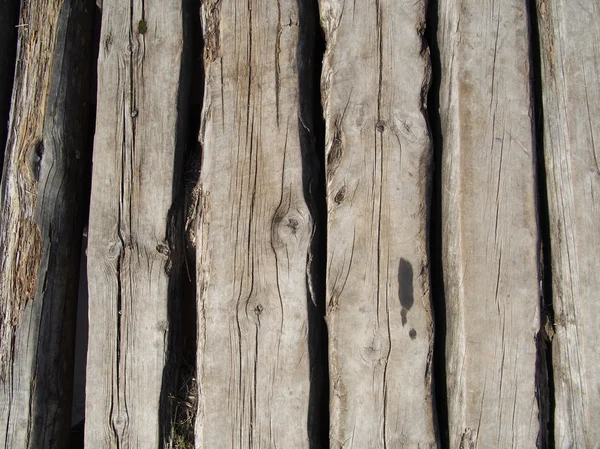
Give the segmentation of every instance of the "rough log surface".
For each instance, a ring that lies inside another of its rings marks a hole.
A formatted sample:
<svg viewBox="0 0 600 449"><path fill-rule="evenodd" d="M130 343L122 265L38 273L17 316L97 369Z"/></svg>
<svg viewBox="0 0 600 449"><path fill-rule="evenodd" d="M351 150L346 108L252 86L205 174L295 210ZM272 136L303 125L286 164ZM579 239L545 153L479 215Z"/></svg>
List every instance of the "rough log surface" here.
<svg viewBox="0 0 600 449"><path fill-rule="evenodd" d="M0 173L2 170L7 133L7 128L10 106L15 65L15 58L17 34L17 24L19 5L19 0L0 0Z"/></svg>
<svg viewBox="0 0 600 449"><path fill-rule="evenodd" d="M536 335L539 329L538 235L536 217L534 150L532 127L532 96L530 82L530 52L526 2L513 0L489 1L441 0L440 5L438 39L442 64L440 110L443 140L442 191L443 261L447 315L447 332L446 345L450 448L535 448L539 430L535 385L536 375Z"/></svg>
<svg viewBox="0 0 600 449"><path fill-rule="evenodd" d="M316 447L308 425L310 388L308 335L309 331L310 274L308 270L313 221L305 196L303 178L312 176L304 170L311 153L306 153L302 136L306 131L301 111L298 52L307 31L302 12L306 6L305 1L224 0L204 2L201 10L205 47L206 87L200 138L203 148L203 160L201 169L198 237L198 382L200 395L196 434L196 448L247 448L258 447L301 448Z"/></svg>
<svg viewBox="0 0 600 449"><path fill-rule="evenodd" d="M50 2L24 1L21 8L21 20L28 25L19 28L18 63L15 78L5 165L2 182L0 237L0 364L0 426L4 433L4 448L64 448L68 443L71 407L74 319L79 271L79 257L83 224L87 210L87 180L90 151L87 147L87 117L92 45L91 6L90 2L66 0Z"/></svg>
<svg viewBox="0 0 600 449"><path fill-rule="evenodd" d="M170 288L170 280L177 277L178 262L177 233L173 205L180 169L183 111L180 107L183 42L183 14L181 1L143 0L104 0L102 7L102 25L98 66L97 116L95 136L88 249L89 333L87 368L85 445L90 448L159 448L169 436L162 431L169 423L161 419L161 394L166 363L169 356L170 327L178 325L168 321L168 308L173 292Z"/></svg>
<svg viewBox="0 0 600 449"><path fill-rule="evenodd" d="M552 0L537 0L541 49L544 120L544 146L549 209L552 264L552 289L555 318L553 348L555 399L555 448L600 448L600 321L600 303L599 299L600 283L600 122L600 4L594 0L574 1Z"/></svg>
<svg viewBox="0 0 600 449"><path fill-rule="evenodd" d="M430 71L429 56L424 39L425 1L403 3L401 8L392 1L356 2L321 0L321 20L327 43L322 76L322 90L326 128L327 226L327 318L329 333L331 447L383 448L408 447L436 447L432 392L432 357L433 329L430 294L427 236L431 169L431 142L425 113Z"/></svg>

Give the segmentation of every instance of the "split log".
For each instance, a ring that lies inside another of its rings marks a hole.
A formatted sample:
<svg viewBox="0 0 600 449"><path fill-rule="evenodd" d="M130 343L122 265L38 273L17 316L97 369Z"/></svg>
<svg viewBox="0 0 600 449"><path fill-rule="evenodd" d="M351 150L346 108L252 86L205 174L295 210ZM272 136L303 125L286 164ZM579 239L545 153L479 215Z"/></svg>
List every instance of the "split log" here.
<svg viewBox="0 0 600 449"><path fill-rule="evenodd" d="M176 245L180 237L174 198L178 191L185 130L185 81L183 77L183 2L155 0L105 0L102 5L102 21L98 67L97 112L94 151L88 244L89 325L87 369L85 445L90 448L159 448L168 440L168 422L164 422L161 404L168 379L169 340L177 323L169 322L169 302L175 300L172 280L176 279L182 248Z"/></svg>
<svg viewBox="0 0 600 449"><path fill-rule="evenodd" d="M17 24L19 5L19 0L0 0L0 173L2 169L7 133L7 128L15 67L15 58L17 34Z"/></svg>
<svg viewBox="0 0 600 449"><path fill-rule="evenodd" d="M536 396L536 335L539 330L538 232L536 219L535 148L532 127L532 90L530 84L530 50L527 4L521 1L505 0L492 2L441 0L439 14L439 43L442 69L440 108L443 139L442 188L443 264L447 315L446 359L450 448L477 448L498 447L535 448L539 430Z"/></svg>
<svg viewBox="0 0 600 449"><path fill-rule="evenodd" d="M432 389L432 356L433 332L427 235L432 165L432 146L426 118L426 103L430 73L429 54L424 41L425 1L417 1L400 7L391 1L345 3L333 0L321 0L321 19L327 43L322 79L322 92L326 125L327 229L327 319L329 330L331 448L436 447Z"/></svg>
<svg viewBox="0 0 600 449"><path fill-rule="evenodd" d="M281 0L276 3L260 0L222 0L203 3L201 11L205 46L206 87L200 138L203 149L201 174L198 234L198 382L200 393L195 447L208 448L226 447L237 448L265 447L294 448L316 447L308 424L310 395L310 357L308 344L310 288L312 281L308 265L314 218L310 213L303 182L312 176L307 167L311 158L306 139L308 120L303 114L304 95L299 91L302 62L298 54L309 32L304 14L307 1Z"/></svg>
<svg viewBox="0 0 600 449"><path fill-rule="evenodd" d="M587 447L596 449L600 441L600 350L599 303L600 279L600 201L600 59L600 4L594 0L576 2L559 0L538 0L539 30L541 41L542 85L544 119L543 134L550 224L552 287L555 321L553 345L553 361L555 396L555 448Z"/></svg>
<svg viewBox="0 0 600 449"><path fill-rule="evenodd" d="M87 120L93 48L92 4L84 0L47 1L27 0L22 2L18 47L18 63L15 75L11 114L2 185L0 235L0 426L3 430L4 448L65 448L69 440L73 364L74 316L76 305L82 232L87 210L87 192L90 152L87 146Z"/></svg>

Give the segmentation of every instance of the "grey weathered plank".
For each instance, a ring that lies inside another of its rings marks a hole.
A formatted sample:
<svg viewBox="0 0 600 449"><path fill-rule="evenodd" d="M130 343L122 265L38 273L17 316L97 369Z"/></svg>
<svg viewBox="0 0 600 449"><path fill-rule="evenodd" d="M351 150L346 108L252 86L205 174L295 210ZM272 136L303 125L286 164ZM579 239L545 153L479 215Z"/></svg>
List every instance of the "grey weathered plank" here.
<svg viewBox="0 0 600 449"><path fill-rule="evenodd" d="M79 269L79 257L83 224L87 210L87 177L91 152L87 147L87 118L92 61L93 33L90 1L37 1L23 1L21 8L21 20L26 26L19 27L18 66L15 76L10 123L2 185L0 236L0 359L0 426L4 448L67 448L70 426L74 325Z"/></svg>
<svg viewBox="0 0 600 449"><path fill-rule="evenodd" d="M15 65L15 59L17 32L16 28L18 16L19 4L19 0L0 0L0 173L2 170L7 132L7 126L10 109L10 104Z"/></svg>
<svg viewBox="0 0 600 449"><path fill-rule="evenodd" d="M397 4L393 1L353 2L321 0L321 19L327 43L322 78L322 90L326 128L326 164L328 213L327 278L327 319L329 330L331 441L331 448L436 447L432 391L432 361L433 327L431 310L427 232L431 162L431 141L425 114L430 69L429 54L424 41L425 1Z"/></svg>
<svg viewBox="0 0 600 449"><path fill-rule="evenodd" d="M536 218L534 138L532 132L532 96L530 82L530 48L526 2L515 0L480 1L476 0L441 0L438 37L442 67L440 106L443 140L442 189L443 263L447 313L447 332L446 345L450 448L530 448L535 447L539 429L535 387L536 337L539 327L538 237Z"/></svg>
<svg viewBox="0 0 600 449"><path fill-rule="evenodd" d="M91 448L159 448L168 437L161 431L169 425L159 419L164 370L169 352L168 342L175 323L168 323L168 305L173 293L170 288L171 277L176 276L178 254L174 246L178 237L171 208L178 188L184 117L182 62L183 46L183 24L182 1L178 0L104 0L102 7L102 26L98 67L97 116L95 135L88 245L89 331L87 367L85 445Z"/></svg>
<svg viewBox="0 0 600 449"><path fill-rule="evenodd" d="M307 3L288 0L273 2L258 0L223 0L203 3L201 12L205 45L206 88L200 138L203 148L198 233L198 383L200 392L196 434L196 448L245 447L309 448L309 430L307 425L309 405L308 303L311 299L307 269L313 222L303 191L303 149L300 136L304 132L299 85L298 50L307 30L302 11Z"/></svg>
<svg viewBox="0 0 600 449"><path fill-rule="evenodd" d="M600 4L595 0L572 1L554 0L537 0L541 43L542 85L544 116L544 145L549 209L552 264L552 288L555 318L555 331L553 343L553 355L555 398L555 443L557 448L600 448L600 313L600 257L600 142Z"/></svg>

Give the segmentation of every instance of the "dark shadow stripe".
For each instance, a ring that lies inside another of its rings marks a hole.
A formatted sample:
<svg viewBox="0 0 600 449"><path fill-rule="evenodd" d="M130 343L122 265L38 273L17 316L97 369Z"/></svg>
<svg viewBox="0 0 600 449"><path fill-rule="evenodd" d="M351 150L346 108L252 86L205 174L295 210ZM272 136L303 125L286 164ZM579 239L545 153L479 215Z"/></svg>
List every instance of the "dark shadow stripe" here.
<svg viewBox="0 0 600 449"><path fill-rule="evenodd" d="M0 174L2 171L7 135L8 120L10 111L13 82L15 70L15 63L17 44L17 24L19 8L19 0L2 0L0 3Z"/></svg>
<svg viewBox="0 0 600 449"><path fill-rule="evenodd" d="M173 193L173 203L169 212L167 227L171 270L169 274L168 311L169 329L167 347L168 354L163 374L159 411L160 423L160 447L194 447L194 430L197 398L196 365L196 251L189 234L190 227L195 227L195 216L191 218L194 200L193 193L199 180L201 151L198 141L204 84L204 72L202 64L203 45L200 18L200 2L196 0L183 0L182 16L183 24L183 51L180 72L180 81L178 97L178 116Z"/></svg>
<svg viewBox="0 0 600 449"><path fill-rule="evenodd" d="M542 288L540 296L540 321L541 327L537 337L536 384L536 392L539 410L539 424L538 449L555 449L554 432L554 414L555 410L554 383L552 360L552 342L547 329L553 334L554 317L552 283L550 224L544 152L544 116L541 55L540 40L536 0L528 0L528 9L530 40L532 88L534 112L534 121L533 128L535 139L538 225L540 238L539 246L540 273Z"/></svg>
<svg viewBox="0 0 600 449"><path fill-rule="evenodd" d="M307 304L309 330L308 335L310 378L309 406L307 420L309 447L313 449L329 449L329 380L327 347L328 337L325 319L327 236L327 214L325 180L325 124L321 100L320 80L325 43L324 34L320 24L318 0L298 0L300 31L297 51L298 69L300 119L298 124L302 154L304 196L314 222L314 226L308 262L307 289L309 293Z"/></svg>
<svg viewBox="0 0 600 449"><path fill-rule="evenodd" d="M439 448L445 449L449 448L449 434L446 371L446 305L443 278L442 249L442 162L443 140L442 129L439 111L439 100L441 80L441 58L437 39L438 25L438 0L429 0L426 19L426 28L425 37L430 51L431 67L431 83L427 100L427 113L433 148L433 172L431 189L431 201L428 224L428 235L432 302L435 333L434 340L433 363L433 378L436 414L439 443Z"/></svg>

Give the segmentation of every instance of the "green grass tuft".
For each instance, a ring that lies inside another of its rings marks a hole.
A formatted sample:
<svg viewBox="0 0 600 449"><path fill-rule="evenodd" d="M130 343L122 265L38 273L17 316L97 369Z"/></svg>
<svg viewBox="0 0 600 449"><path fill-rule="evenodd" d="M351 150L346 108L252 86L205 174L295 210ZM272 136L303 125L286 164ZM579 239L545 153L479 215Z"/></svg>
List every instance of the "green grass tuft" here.
<svg viewBox="0 0 600 449"><path fill-rule="evenodd" d="M143 35L146 34L146 33L148 29L147 22L143 19L141 19L138 23L138 33Z"/></svg>

